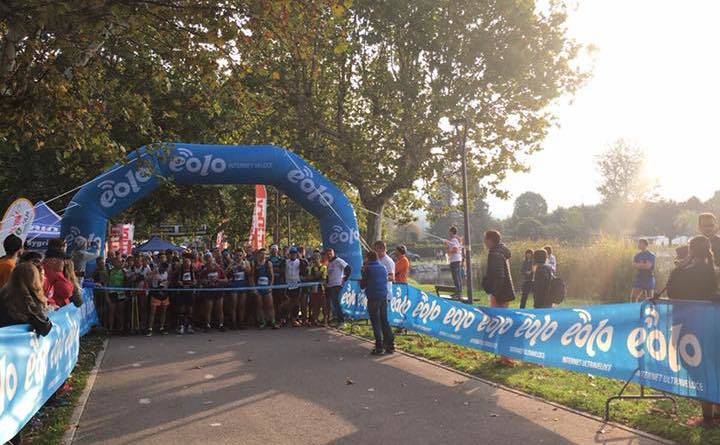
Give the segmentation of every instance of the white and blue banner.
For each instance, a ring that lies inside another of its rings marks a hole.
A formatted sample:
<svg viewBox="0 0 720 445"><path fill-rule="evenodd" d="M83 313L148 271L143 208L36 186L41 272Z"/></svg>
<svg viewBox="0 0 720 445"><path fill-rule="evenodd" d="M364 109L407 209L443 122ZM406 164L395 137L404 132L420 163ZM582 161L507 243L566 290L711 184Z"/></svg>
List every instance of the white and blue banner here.
<svg viewBox="0 0 720 445"><path fill-rule="evenodd" d="M630 379L645 386L680 395L720 403L720 376L717 369L720 359L720 303L667 301L626 304L600 305L574 309L566 308L531 310L498 309L472 306L438 297L407 285L395 285L387 315L392 325L421 333L456 344L528 362L626 381ZM352 318L367 318L366 298L357 281L350 281L340 294L343 311Z"/></svg>
<svg viewBox="0 0 720 445"><path fill-rule="evenodd" d="M43 337L30 330L29 324L0 328L0 443L4 443L14 437L51 396L60 388L70 375L77 362L79 350L79 338L90 330L98 321L91 289L85 289L83 293L84 304L79 308L71 304L49 315L53 325L48 335Z"/></svg>

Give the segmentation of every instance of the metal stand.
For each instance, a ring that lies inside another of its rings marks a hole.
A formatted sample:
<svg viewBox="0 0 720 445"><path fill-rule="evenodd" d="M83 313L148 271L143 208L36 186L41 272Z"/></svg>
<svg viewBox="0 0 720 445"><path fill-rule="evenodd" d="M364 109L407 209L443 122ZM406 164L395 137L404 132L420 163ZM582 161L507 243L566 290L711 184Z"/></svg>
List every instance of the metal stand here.
<svg viewBox="0 0 720 445"><path fill-rule="evenodd" d="M631 377L626 381L618 394L607 399L605 403L605 409L604 420L609 422L610 412L610 403L617 400L660 400L662 399L671 401L673 406L673 412L677 414L677 407L676 400L671 396L667 394L646 395L644 386L640 385L640 395L624 395L625 391L639 370L639 368L633 372Z"/></svg>

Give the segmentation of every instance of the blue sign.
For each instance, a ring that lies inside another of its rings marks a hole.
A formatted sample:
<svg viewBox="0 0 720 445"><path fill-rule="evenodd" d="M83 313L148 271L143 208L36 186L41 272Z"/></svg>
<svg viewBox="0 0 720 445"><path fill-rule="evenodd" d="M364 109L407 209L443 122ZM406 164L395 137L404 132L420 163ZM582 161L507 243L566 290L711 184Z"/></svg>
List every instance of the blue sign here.
<svg viewBox="0 0 720 445"><path fill-rule="evenodd" d="M68 305L50 315L53 326L47 337L40 336L30 330L29 324L0 328L0 416L0 443L4 443L14 437L51 396L60 388L67 379L77 363L79 348L79 338L90 330L98 321L94 303L92 290L86 289L83 293L84 304L79 309L72 305Z"/></svg>
<svg viewBox="0 0 720 445"><path fill-rule="evenodd" d="M701 302L669 302L602 305L571 309L512 310L474 307L435 296L408 285L395 285L388 316L392 325L421 333L456 344L528 362L626 381L630 379L646 386L684 396L720 403L720 378L717 365L720 361L720 324L720 305ZM366 298L357 281L350 281L340 294L343 311L353 318L367 318Z"/></svg>
<svg viewBox="0 0 720 445"><path fill-rule="evenodd" d="M126 163L116 165L82 187L73 198L71 204L62 219L61 234L67 239L69 248L73 249L75 237L82 236L89 240L89 245L104 246L108 219L120 213L156 189L165 178L180 184L266 184L275 186L319 220L324 246L335 249L336 254L351 265L354 278L359 278L362 259L357 219L350 201L340 189L300 157L289 151L273 146L232 146L174 143L163 149L152 152L143 147L129 155ZM88 264L89 274L94 265Z"/></svg>

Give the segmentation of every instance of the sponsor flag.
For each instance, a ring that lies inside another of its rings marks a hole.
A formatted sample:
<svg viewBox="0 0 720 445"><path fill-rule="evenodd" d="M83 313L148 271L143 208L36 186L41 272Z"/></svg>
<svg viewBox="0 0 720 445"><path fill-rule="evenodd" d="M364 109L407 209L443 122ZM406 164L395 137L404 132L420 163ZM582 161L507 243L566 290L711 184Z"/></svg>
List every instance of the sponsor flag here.
<svg viewBox="0 0 720 445"><path fill-rule="evenodd" d="M134 224L117 224L111 227L110 234L109 250L112 252L118 251L122 254L129 255L132 253L134 234Z"/></svg>
<svg viewBox="0 0 720 445"><path fill-rule="evenodd" d="M0 256L4 256L5 252L1 242L9 235L13 234L21 238L24 243L31 228L35 215L35 210L32 202L24 198L19 198L12 203L8 208L5 213L0 224Z"/></svg>
<svg viewBox="0 0 720 445"><path fill-rule="evenodd" d="M266 223L267 201L267 193L265 185L255 185L256 197L251 230L249 241L254 251L264 247L266 238Z"/></svg>

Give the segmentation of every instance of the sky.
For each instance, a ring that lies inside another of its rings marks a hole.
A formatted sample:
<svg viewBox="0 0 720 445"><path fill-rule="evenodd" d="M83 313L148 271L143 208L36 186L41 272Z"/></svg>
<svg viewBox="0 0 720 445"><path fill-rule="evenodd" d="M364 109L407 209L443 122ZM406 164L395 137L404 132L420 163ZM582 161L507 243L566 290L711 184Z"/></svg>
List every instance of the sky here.
<svg viewBox="0 0 720 445"><path fill-rule="evenodd" d="M596 189L600 179L594 159L619 137L643 149L648 157L647 174L658 181L660 197L683 201L694 195L705 201L720 187L720 145L717 134L720 129L720 28L716 25L720 12L720 1L712 0L578 0L568 22L568 33L579 42L597 47L592 60L593 76L571 100L562 99L557 106L558 126L551 130L543 145L543 150L530 158L531 172L510 174L503 186L512 193L508 200L489 199L490 211L495 217L506 217L512 213L514 198L529 189L544 196L550 208L599 203L600 197Z"/></svg>

